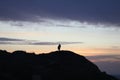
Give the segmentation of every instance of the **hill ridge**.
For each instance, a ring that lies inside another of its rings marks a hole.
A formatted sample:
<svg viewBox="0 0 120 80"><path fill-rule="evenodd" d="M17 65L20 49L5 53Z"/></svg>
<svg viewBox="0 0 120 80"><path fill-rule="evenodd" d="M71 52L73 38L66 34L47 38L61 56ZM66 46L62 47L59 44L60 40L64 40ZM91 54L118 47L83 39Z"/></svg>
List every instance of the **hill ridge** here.
<svg viewBox="0 0 120 80"><path fill-rule="evenodd" d="M28 54L27 52L23 51L15 51L12 53L10 53L6 51L0 50L0 80L14 80L12 79L18 80L22 79L23 80L28 80L30 79L37 80L38 77L38 75L40 80L82 80L80 79L87 80L119 80L114 77L104 72L101 72L99 68L93 63L88 60L83 56L75 53L71 51L55 51L45 54L46 53L37 55L33 54L35 53ZM7 74L8 76L5 75ZM36 76L37 74L37 78Z"/></svg>

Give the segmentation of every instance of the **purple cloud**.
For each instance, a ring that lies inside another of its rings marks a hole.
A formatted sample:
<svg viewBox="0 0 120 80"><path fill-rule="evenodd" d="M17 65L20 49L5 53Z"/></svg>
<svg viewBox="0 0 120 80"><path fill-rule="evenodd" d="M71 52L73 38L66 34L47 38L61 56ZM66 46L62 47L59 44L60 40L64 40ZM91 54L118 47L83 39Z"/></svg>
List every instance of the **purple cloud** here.
<svg viewBox="0 0 120 80"><path fill-rule="evenodd" d="M7 38L2 37L2 39L0 36L0 44L4 44L17 45L58 45L60 43L63 45L72 44L82 44L83 42L41 42L33 40L27 40L21 39Z"/></svg>
<svg viewBox="0 0 120 80"><path fill-rule="evenodd" d="M21 21L36 21L40 18L43 17L52 18L56 18L60 19L62 18L69 19L78 20L82 22L87 21L85 22L96 23L104 23L120 25L120 9L120 0L1 0L0 3L0 20L4 20Z"/></svg>

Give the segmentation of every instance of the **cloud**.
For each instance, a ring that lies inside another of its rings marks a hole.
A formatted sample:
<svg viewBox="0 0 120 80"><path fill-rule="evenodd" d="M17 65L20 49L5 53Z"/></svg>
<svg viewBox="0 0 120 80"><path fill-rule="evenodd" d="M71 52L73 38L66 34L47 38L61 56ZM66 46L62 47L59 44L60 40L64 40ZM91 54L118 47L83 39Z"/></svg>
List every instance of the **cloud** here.
<svg viewBox="0 0 120 80"><path fill-rule="evenodd" d="M18 39L8 38L0 37L0 41L24 41L22 39Z"/></svg>
<svg viewBox="0 0 120 80"><path fill-rule="evenodd" d="M85 22L96 23L104 23L120 25L120 9L120 4L119 6L120 1L118 0L84 0L1 0L0 3L0 20L6 20L4 21L8 20L17 21L37 21L41 18L43 17L48 18L68 19L77 20L82 22L87 21Z"/></svg>
<svg viewBox="0 0 120 80"><path fill-rule="evenodd" d="M87 56L88 59L94 62L120 62L120 55L100 55L96 56Z"/></svg>
<svg viewBox="0 0 120 80"><path fill-rule="evenodd" d="M117 75L115 74L120 74L120 68L119 70L120 66L120 55L101 55L97 56L87 56L87 58L93 62L99 67L101 71L104 71L108 73L108 74Z"/></svg>
<svg viewBox="0 0 120 80"><path fill-rule="evenodd" d="M72 44L82 44L84 42L36 42L34 43L30 43L30 45L58 45L59 43L63 45Z"/></svg>
<svg viewBox="0 0 120 80"><path fill-rule="evenodd" d="M13 21L1 21L1 24L5 25L7 23L5 22L9 23L7 24L15 28L16 27L18 29L24 29L28 30L29 29L36 30L36 31L40 29L42 28L40 27L57 27L72 28L97 28L95 27L102 28L106 28L104 27L108 28L107 27L111 28L115 28L112 30L116 30L117 28L117 31L119 26L106 24L99 24L101 23L97 24L94 24L86 22L81 22L76 20L62 19L55 19L45 18L41 18L39 22L32 22L24 21L26 22L22 21L14 21L16 22Z"/></svg>
<svg viewBox="0 0 120 80"><path fill-rule="evenodd" d="M11 44L11 42L8 42L4 41L6 42L0 41L0 44Z"/></svg>
<svg viewBox="0 0 120 80"><path fill-rule="evenodd" d="M63 45L72 44L82 44L84 42L41 42L34 40L28 40L20 39L6 38L2 38L4 37L0 38L0 44L6 44L10 45L8 44L13 45L58 45L59 43Z"/></svg>
<svg viewBox="0 0 120 80"><path fill-rule="evenodd" d="M113 46L110 48L116 49L120 49L120 46Z"/></svg>

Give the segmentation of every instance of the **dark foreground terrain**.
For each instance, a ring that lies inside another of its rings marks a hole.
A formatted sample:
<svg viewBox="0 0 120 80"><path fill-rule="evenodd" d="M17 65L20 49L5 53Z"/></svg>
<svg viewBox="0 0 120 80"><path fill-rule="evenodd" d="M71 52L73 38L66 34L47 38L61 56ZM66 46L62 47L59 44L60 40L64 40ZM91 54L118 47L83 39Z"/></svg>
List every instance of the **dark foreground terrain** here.
<svg viewBox="0 0 120 80"><path fill-rule="evenodd" d="M91 62L86 59L86 58L82 56L77 54L70 51L58 51L52 52L48 54L44 54L36 55L33 53L27 53L23 51L16 51L12 53L10 53L6 51L0 50L0 80L119 80L114 77L104 72L101 72L97 66Z"/></svg>

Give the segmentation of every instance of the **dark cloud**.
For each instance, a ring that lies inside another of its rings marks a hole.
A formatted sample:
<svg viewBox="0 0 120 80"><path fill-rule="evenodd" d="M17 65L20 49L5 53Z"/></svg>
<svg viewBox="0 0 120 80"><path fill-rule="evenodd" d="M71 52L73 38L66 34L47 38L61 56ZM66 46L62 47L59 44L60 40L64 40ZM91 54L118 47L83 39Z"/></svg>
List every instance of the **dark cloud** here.
<svg viewBox="0 0 120 80"><path fill-rule="evenodd" d="M8 42L4 41L6 42L0 41L0 44L11 44L11 42Z"/></svg>
<svg viewBox="0 0 120 80"><path fill-rule="evenodd" d="M4 44L17 45L58 45L60 43L63 45L72 44L82 44L83 42L41 42L33 40L26 40L20 39L6 38L0 38L0 44Z"/></svg>
<svg viewBox="0 0 120 80"><path fill-rule="evenodd" d="M83 42L36 42L34 43L30 43L30 45L58 45L60 43L63 45L72 44L82 44Z"/></svg>
<svg viewBox="0 0 120 80"><path fill-rule="evenodd" d="M85 21L93 23L106 23L119 25L120 19L120 4L120 0L0 0L0 19L3 20L10 20L17 21L15 20L22 21L34 21L38 20L38 17L57 18L64 18L77 20L81 21Z"/></svg>
<svg viewBox="0 0 120 80"><path fill-rule="evenodd" d="M0 37L0 41L24 41L22 39L18 39L8 38Z"/></svg>

